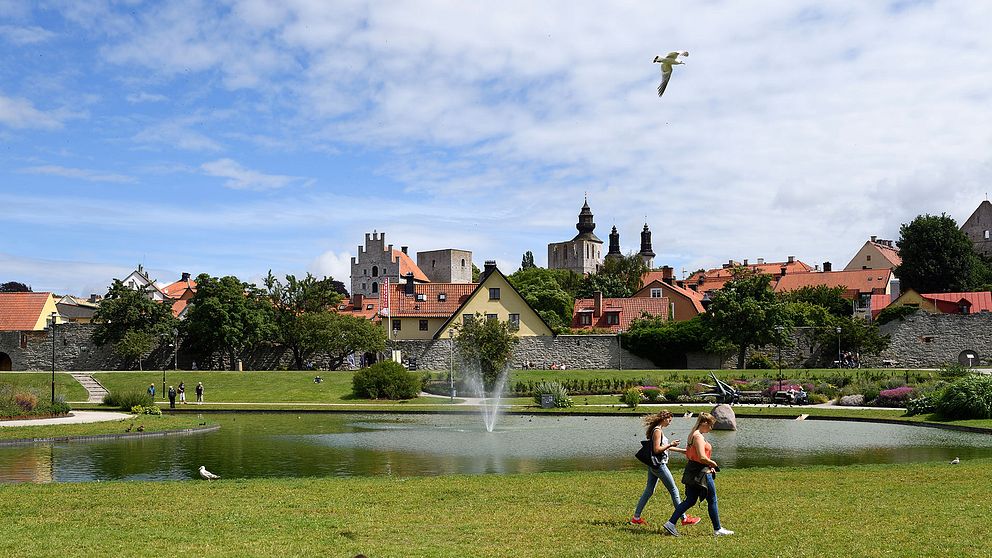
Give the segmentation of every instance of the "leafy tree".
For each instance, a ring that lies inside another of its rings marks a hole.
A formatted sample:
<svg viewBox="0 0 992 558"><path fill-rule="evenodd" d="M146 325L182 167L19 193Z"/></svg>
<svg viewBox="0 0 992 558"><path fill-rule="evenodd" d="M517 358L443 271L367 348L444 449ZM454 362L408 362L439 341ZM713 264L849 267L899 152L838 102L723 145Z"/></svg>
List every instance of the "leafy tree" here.
<svg viewBox="0 0 992 558"><path fill-rule="evenodd" d="M270 270L264 282L267 297L273 308L275 329L275 342L292 351L296 369L303 369L305 359L313 354L304 349L304 337L309 334L304 327L302 317L316 313L325 313L339 303L343 296L337 291L335 283L340 283L327 276L319 280L309 273L302 279L298 279L293 275L287 275L285 283L274 277Z"/></svg>
<svg viewBox="0 0 992 558"><path fill-rule="evenodd" d="M496 319L486 319L482 313L476 315L474 319L466 321L458 327L458 333L455 338L457 350L461 359L469 363L478 362L482 376L484 388L487 393L491 392L508 363L512 354L513 346L519 341L507 323Z"/></svg>
<svg viewBox="0 0 992 558"><path fill-rule="evenodd" d="M837 359L838 334L836 330L839 326L841 333L839 334L841 351L849 351L865 356L876 356L889 346L890 338L880 333L876 323L870 323L858 317L853 316L839 318L834 316L827 327L819 330L819 344L822 348L821 359L828 363Z"/></svg>
<svg viewBox="0 0 992 558"><path fill-rule="evenodd" d="M216 278L204 273L197 277L197 291L190 301L184 326L192 347L197 352L206 355L219 351L228 354L233 370L236 360L245 358L250 351L262 343L275 337L274 310L265 293L252 284L245 283L233 276Z"/></svg>
<svg viewBox="0 0 992 558"><path fill-rule="evenodd" d="M577 295L581 298L591 298L597 291L602 292L604 297L628 297L641 288L642 276L649 270L643 259L638 254L629 254L623 257L607 259L599 271L586 277L579 288Z"/></svg>
<svg viewBox="0 0 992 558"><path fill-rule="evenodd" d="M122 338L114 344L114 351L129 361L136 360L138 364L138 369L142 371L142 359L155 348L157 342L155 336L145 331L133 330L129 330L124 333Z"/></svg>
<svg viewBox="0 0 992 558"><path fill-rule="evenodd" d="M913 289L921 293L957 292L968 291L979 285L988 276L988 271L975 252L973 245L965 233L959 229L954 219L944 214L937 216L927 214L918 216L911 222L901 226L898 244L902 263L894 270L900 280L902 291Z"/></svg>
<svg viewBox="0 0 992 558"><path fill-rule="evenodd" d="M747 268L737 267L732 272L733 278L720 289L713 292L712 299L707 313L703 315L704 322L709 328L714 338L734 346L738 354L738 368L743 369L746 365L745 357L748 348L783 341L788 329L776 330L776 326L787 326L786 316L782 305L770 288L771 276L757 273Z"/></svg>
<svg viewBox="0 0 992 558"><path fill-rule="evenodd" d="M633 321L628 331L621 336L621 346L634 354L648 359L661 368L685 368L687 364L686 353L707 350L710 337L710 333L699 315L687 321L670 321L659 317L641 318Z"/></svg>
<svg viewBox="0 0 992 558"><path fill-rule="evenodd" d="M571 324L575 297L565 285L577 285L580 280L578 275L568 270L554 270L535 267L526 269L522 268L508 277L509 282L514 286L529 305L534 308L553 329L558 330L566 328Z"/></svg>
<svg viewBox="0 0 992 558"><path fill-rule="evenodd" d="M784 302L808 303L825 308L833 316L849 316L853 314L853 306L851 301L842 297L846 290L844 287L830 287L822 285L804 287L788 292L780 293L780 298Z"/></svg>
<svg viewBox="0 0 992 558"><path fill-rule="evenodd" d="M474 283L478 283L481 275L481 271L473 262L472 267L472 282Z"/></svg>
<svg viewBox="0 0 992 558"><path fill-rule="evenodd" d="M32 292L31 287L23 283L13 281L0 284L0 293L30 292Z"/></svg>
<svg viewBox="0 0 992 558"><path fill-rule="evenodd" d="M330 311L304 313L298 321L299 331L299 349L303 359L318 354L326 355L330 369L338 369L350 354L359 354L369 352L377 353L386 349L386 334L383 328L368 320L356 317L340 315Z"/></svg>
<svg viewBox="0 0 992 558"><path fill-rule="evenodd" d="M532 269L536 267L534 260L534 254L530 251L526 251L523 255L520 269L523 270Z"/></svg>
<svg viewBox="0 0 992 558"><path fill-rule="evenodd" d="M879 326L883 325L891 321L897 320L904 321L906 317L907 317L915 313L920 309L918 307L899 305L901 306L889 306L883 309L878 315L875 320L875 324Z"/></svg>
<svg viewBox="0 0 992 558"><path fill-rule="evenodd" d="M179 323L172 314L171 305L151 300L145 291L129 288L119 280L114 281L93 317L96 324L93 334L93 341L99 346L116 345L132 332L147 334L152 337L171 337L171 331ZM127 345L134 345L136 337L132 337L131 342Z"/></svg>

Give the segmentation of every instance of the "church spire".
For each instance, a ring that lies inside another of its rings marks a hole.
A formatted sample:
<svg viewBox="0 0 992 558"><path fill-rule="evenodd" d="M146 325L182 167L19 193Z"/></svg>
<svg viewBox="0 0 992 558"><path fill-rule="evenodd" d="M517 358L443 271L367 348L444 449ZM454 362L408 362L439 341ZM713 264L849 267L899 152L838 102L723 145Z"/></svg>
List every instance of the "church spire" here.
<svg viewBox="0 0 992 558"><path fill-rule="evenodd" d="M596 226L594 222L594 217L588 204L587 198L585 198L584 203L578 217L578 221L576 227L579 232L573 240L590 240L595 242L602 243L602 241L596 237L593 232Z"/></svg>
<svg viewBox="0 0 992 558"><path fill-rule="evenodd" d="M657 255L653 252L651 238L651 232L647 224L645 222L641 235L641 247L639 255L641 256L648 268L653 268L653 258Z"/></svg>
<svg viewBox="0 0 992 558"><path fill-rule="evenodd" d="M622 257L619 240L619 234L615 225L614 225L609 236L609 249L608 253L605 257L609 259Z"/></svg>

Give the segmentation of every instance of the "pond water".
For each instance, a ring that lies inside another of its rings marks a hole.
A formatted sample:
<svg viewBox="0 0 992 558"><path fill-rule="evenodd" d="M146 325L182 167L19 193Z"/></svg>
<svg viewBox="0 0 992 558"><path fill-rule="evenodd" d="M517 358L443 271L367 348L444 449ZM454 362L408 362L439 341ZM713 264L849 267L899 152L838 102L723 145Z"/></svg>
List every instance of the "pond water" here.
<svg viewBox="0 0 992 558"><path fill-rule="evenodd" d="M205 419L221 423L220 431L180 436L0 446L0 482L67 482L121 480L174 480L196 478L200 464L226 478L365 476L382 475L409 476L592 470L624 470L644 467L632 457L645 433L638 417L604 417L500 416L494 432L487 432L478 415L291 414L204 414ZM992 435L897 425L812 420L739 419L737 432L712 432L708 437L714 447L714 458L724 467L736 468L814 464L838 465L964 459L992 456ZM677 417L668 431L670 437L685 439L694 421ZM681 468L682 456L674 456L675 467Z"/></svg>

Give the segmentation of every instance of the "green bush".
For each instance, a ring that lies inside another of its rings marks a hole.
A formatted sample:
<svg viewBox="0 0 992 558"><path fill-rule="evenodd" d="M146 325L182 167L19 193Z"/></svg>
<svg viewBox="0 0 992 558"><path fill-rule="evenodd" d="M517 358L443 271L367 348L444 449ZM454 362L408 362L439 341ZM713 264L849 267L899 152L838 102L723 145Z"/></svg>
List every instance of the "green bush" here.
<svg viewBox="0 0 992 558"><path fill-rule="evenodd" d="M146 392L144 391L131 390L133 391L124 391L115 393L111 392L106 395L103 400L103 404L108 406L115 407L127 412L130 412L133 407L138 406L148 407L154 404L153 398Z"/></svg>
<svg viewBox="0 0 992 558"><path fill-rule="evenodd" d="M918 308L910 306L891 306L884 309L880 312L874 322L879 326L897 319L901 321L905 321L905 318L913 314L919 310Z"/></svg>
<svg viewBox="0 0 992 558"><path fill-rule="evenodd" d="M657 403L661 397L662 393L662 390L656 387L643 388L642 393L649 403Z"/></svg>
<svg viewBox="0 0 992 558"><path fill-rule="evenodd" d="M935 411L944 418L961 420L972 419L987 419L992 418L992 376L984 375L969 375L955 381L946 387L936 402Z"/></svg>
<svg viewBox="0 0 992 558"><path fill-rule="evenodd" d="M573 400L568 397L568 391L560 382L554 381L544 381L535 385L534 392L534 401L540 405L542 395L552 395L554 402L554 406L560 408L566 408L574 406Z"/></svg>
<svg viewBox="0 0 992 558"><path fill-rule="evenodd" d="M681 401L685 398L689 398L691 395L691 386L687 383L674 383L669 385L665 395L666 400L670 402L676 402Z"/></svg>
<svg viewBox="0 0 992 558"><path fill-rule="evenodd" d="M775 364L768 355L758 352L754 352L748 359L746 365L747 369L770 369L775 368Z"/></svg>
<svg viewBox="0 0 992 558"><path fill-rule="evenodd" d="M971 372L968 367L957 363L948 363L938 369L938 377L942 379L949 380L968 376Z"/></svg>
<svg viewBox="0 0 992 558"><path fill-rule="evenodd" d="M814 393L808 395L809 403L812 404L822 404L826 403L831 400L827 395L820 393Z"/></svg>
<svg viewBox="0 0 992 558"><path fill-rule="evenodd" d="M640 387L633 387L624 391L621 396L621 402L631 408L635 409L640 405L642 395Z"/></svg>
<svg viewBox="0 0 992 558"><path fill-rule="evenodd" d="M159 407L155 405L147 406L136 405L130 409L130 413L138 415L154 415L158 416L162 415L162 411Z"/></svg>
<svg viewBox="0 0 992 558"><path fill-rule="evenodd" d="M422 388L422 379L419 374L407 371L401 364L393 361L383 361L358 371L354 374L352 382L354 395L360 398L399 400L416 398Z"/></svg>

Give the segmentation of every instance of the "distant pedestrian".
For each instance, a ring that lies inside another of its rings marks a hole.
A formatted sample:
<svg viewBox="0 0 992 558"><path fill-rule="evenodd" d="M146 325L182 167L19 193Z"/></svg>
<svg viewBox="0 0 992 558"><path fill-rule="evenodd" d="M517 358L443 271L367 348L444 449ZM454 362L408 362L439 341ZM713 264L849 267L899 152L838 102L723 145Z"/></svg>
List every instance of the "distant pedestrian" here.
<svg viewBox="0 0 992 558"><path fill-rule="evenodd" d="M154 400L155 394L156 392L155 385L151 383L147 390L148 395Z"/></svg>
<svg viewBox="0 0 992 558"><path fill-rule="evenodd" d="M178 387L178 394L179 402L186 405L185 388L184 382L181 381Z"/></svg>
<svg viewBox="0 0 992 558"><path fill-rule="evenodd" d="M192 370L197 370L197 366L196 361L193 361L192 364Z"/></svg>
<svg viewBox="0 0 992 558"><path fill-rule="evenodd" d="M202 404L203 400L203 396L204 388L202 382L198 382L197 386L195 387L196 399L198 404Z"/></svg>
<svg viewBox="0 0 992 558"><path fill-rule="evenodd" d="M177 394L176 389L172 386L168 386L168 397L170 404L170 408L175 408L176 398Z"/></svg>

